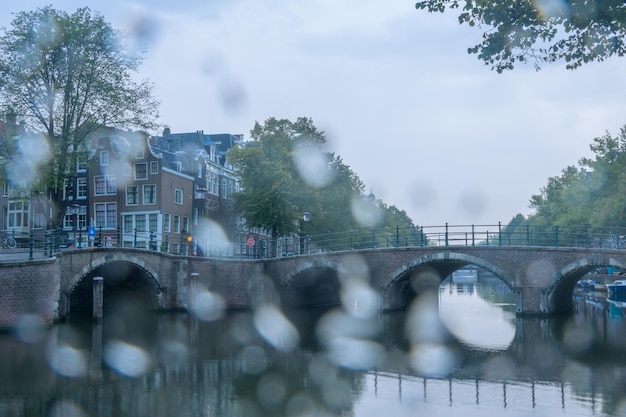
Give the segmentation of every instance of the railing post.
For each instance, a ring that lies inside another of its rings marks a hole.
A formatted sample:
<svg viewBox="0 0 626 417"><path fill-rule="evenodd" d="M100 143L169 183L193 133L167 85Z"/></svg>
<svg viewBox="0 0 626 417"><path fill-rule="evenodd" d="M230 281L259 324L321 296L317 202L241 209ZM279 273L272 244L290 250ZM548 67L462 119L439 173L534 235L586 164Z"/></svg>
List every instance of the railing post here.
<svg viewBox="0 0 626 417"><path fill-rule="evenodd" d="M585 247L590 247L591 245L590 246L589 233L588 235L589 229L589 225L587 224L585 224Z"/></svg>
<svg viewBox="0 0 626 417"><path fill-rule="evenodd" d="M117 246L119 247L123 247L122 232L121 225L118 225L117 228Z"/></svg>
<svg viewBox="0 0 626 417"><path fill-rule="evenodd" d="M473 223L471 226L472 242L472 246L475 246L475 227Z"/></svg>
<svg viewBox="0 0 626 417"><path fill-rule="evenodd" d="M353 250L354 249L353 244L353 233L351 229L349 233L350 245L350 250Z"/></svg>
<svg viewBox="0 0 626 417"><path fill-rule="evenodd" d="M559 226L557 225L554 226L555 230L555 246L558 247L559 245Z"/></svg>
<svg viewBox="0 0 626 417"><path fill-rule="evenodd" d="M169 253L169 235L166 235L165 238L165 253Z"/></svg>
<svg viewBox="0 0 626 417"><path fill-rule="evenodd" d="M396 247L400 247L399 240L399 226L396 226Z"/></svg>
<svg viewBox="0 0 626 417"><path fill-rule="evenodd" d="M423 227L422 225L420 228L419 226L420 240L420 246L425 246L425 239Z"/></svg>
<svg viewBox="0 0 626 417"><path fill-rule="evenodd" d="M134 231L133 248L136 248L137 246L137 235L138 229L136 228L135 227ZM181 238L182 240L182 237Z"/></svg>
<svg viewBox="0 0 626 417"><path fill-rule="evenodd" d="M528 225L526 225L526 241L527 246L530 246L530 226Z"/></svg>
<svg viewBox="0 0 626 417"><path fill-rule="evenodd" d="M375 248L376 246L376 234L375 229L372 229L372 248Z"/></svg>
<svg viewBox="0 0 626 417"><path fill-rule="evenodd" d="M33 260L34 239L34 235L32 229L31 229L29 233L29 260Z"/></svg>
<svg viewBox="0 0 626 417"><path fill-rule="evenodd" d="M498 245L501 246L502 244L501 227L501 223L499 220L498 225L498 238L499 242Z"/></svg>
<svg viewBox="0 0 626 417"><path fill-rule="evenodd" d="M449 241L448 238L448 224L446 221L445 226L445 246L448 246Z"/></svg>
<svg viewBox="0 0 626 417"><path fill-rule="evenodd" d="M79 232L78 245L78 246L76 247L81 248L83 247L82 240L82 228L79 227Z"/></svg>
<svg viewBox="0 0 626 417"><path fill-rule="evenodd" d="M49 234L49 257L52 257L53 252L54 238L54 230L51 230Z"/></svg>
<svg viewBox="0 0 626 417"><path fill-rule="evenodd" d="M99 245L100 247L104 247L104 243L102 239L102 227L100 224L99 229L99 237L98 242L99 240Z"/></svg>

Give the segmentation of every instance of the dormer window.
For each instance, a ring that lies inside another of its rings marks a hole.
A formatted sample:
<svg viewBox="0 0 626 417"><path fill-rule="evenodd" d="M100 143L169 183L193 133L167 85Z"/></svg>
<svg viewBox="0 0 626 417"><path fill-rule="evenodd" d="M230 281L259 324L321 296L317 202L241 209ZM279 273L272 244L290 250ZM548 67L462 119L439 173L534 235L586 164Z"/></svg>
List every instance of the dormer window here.
<svg viewBox="0 0 626 417"><path fill-rule="evenodd" d="M108 166L109 164L109 152L104 150L102 151L100 151L100 166Z"/></svg>
<svg viewBox="0 0 626 417"><path fill-rule="evenodd" d="M182 164L179 162L174 162L172 163L174 168L177 172L181 172L182 170Z"/></svg>

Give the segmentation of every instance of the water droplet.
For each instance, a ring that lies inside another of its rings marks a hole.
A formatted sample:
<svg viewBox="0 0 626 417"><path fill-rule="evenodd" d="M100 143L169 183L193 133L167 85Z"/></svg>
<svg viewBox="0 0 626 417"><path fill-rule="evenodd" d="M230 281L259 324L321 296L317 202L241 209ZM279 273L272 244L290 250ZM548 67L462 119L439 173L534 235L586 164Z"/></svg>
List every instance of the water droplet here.
<svg viewBox="0 0 626 417"><path fill-rule="evenodd" d="M284 352L289 352L293 350L299 342L299 335L296 329L290 321L275 307L271 305L265 305L257 309L254 314L254 323L257 330L266 341L279 351Z"/></svg>
<svg viewBox="0 0 626 417"><path fill-rule="evenodd" d="M137 377L146 372L150 363L150 356L142 349L136 346L115 339L114 341L108 342L103 351L103 358L107 365L121 374L132 377Z"/></svg>

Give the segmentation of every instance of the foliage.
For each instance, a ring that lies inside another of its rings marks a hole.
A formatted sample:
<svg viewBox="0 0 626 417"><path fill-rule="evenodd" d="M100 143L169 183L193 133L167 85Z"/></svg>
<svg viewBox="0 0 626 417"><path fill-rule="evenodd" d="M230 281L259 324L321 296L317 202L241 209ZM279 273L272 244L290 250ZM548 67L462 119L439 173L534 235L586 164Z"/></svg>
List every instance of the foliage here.
<svg viewBox="0 0 626 417"><path fill-rule="evenodd" d="M152 85L146 81L136 83L131 77L141 62L141 55L128 53L124 48L124 40L121 34L113 29L99 14L91 12L89 8L81 8L71 15L48 6L37 10L17 13L9 29L4 29L0 36L0 101L8 106L6 110L14 113L29 130L43 133L50 150L46 165L33 189L46 190L57 209L53 223L61 221L65 208L62 199L62 182L74 179L77 158L85 158L84 138L99 126L147 129L155 127L158 103L152 98ZM4 160L16 155L3 154Z"/></svg>
<svg viewBox="0 0 626 417"><path fill-rule="evenodd" d="M623 168L626 164L626 126L621 128L620 133L614 137L607 132L605 136L595 138L590 146L596 157L579 159L578 167L570 166L562 170L561 176L549 178L546 186L541 189L540 193L532 196L530 202L533 212L527 219L518 214L507 227L508 231L521 228L528 224L532 225L579 226L584 224L601 227L626 226L626 173Z"/></svg>
<svg viewBox="0 0 626 417"><path fill-rule="evenodd" d="M500 73L505 70L513 69L516 62L533 63L538 70L542 64L565 60L567 69L574 69L593 61L602 61L612 56L623 56L626 51L626 6L622 0L573 0L569 1L533 0L504 0L487 2L478 0L424 0L417 2L416 8L430 12L443 12L448 9L458 10L458 23L472 26L485 27L482 43L468 48L468 53L477 54L478 58Z"/></svg>
<svg viewBox="0 0 626 417"><path fill-rule="evenodd" d="M230 149L228 159L237 169L241 179L242 191L234 195L235 207L246 219L248 227L259 227L272 232L273 242L279 236L303 233L310 235L322 235L366 228L359 223L353 213L353 202L363 200L363 183L355 173L337 156L329 152L323 152L325 165L318 168L320 175L330 174L331 181L321 186L312 183L303 176L297 162L297 153L305 149L308 158L312 158L315 149L320 150L325 142L324 132L319 131L309 118L299 118L294 122L284 119L270 118L262 125L257 122L251 132L251 141L242 147ZM382 213L382 222L376 225L395 230L396 225L405 228L414 224L405 212L393 207L388 207L381 202L375 202ZM302 212L309 212L312 216L309 222L302 222Z"/></svg>
<svg viewBox="0 0 626 417"><path fill-rule="evenodd" d="M244 147L230 149L228 156L229 160L236 167L241 178L243 191L234 196L235 208L244 215L249 226L263 228L271 232L273 237L283 236L300 232L300 227L306 227L309 234L315 233L322 227L333 227L340 219L333 219L333 215L340 217L344 214L337 200L359 191L360 183L355 175L339 159L329 155L330 160L327 169L335 170L337 180L327 189L318 189L306 183L298 172L294 157L294 152L304 139L317 145L325 144L324 133L317 130L310 119L298 118L295 123L285 119L269 118L263 126L257 122L251 132L251 140ZM312 213L312 221L306 225L302 225L302 213L306 211Z"/></svg>

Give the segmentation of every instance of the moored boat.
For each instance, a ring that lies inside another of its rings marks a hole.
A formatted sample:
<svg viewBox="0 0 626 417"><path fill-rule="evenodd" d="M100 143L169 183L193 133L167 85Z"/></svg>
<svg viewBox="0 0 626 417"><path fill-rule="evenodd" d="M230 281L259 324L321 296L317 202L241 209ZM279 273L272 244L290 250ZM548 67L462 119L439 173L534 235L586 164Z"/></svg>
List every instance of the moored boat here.
<svg viewBox="0 0 626 417"><path fill-rule="evenodd" d="M595 285L595 281L590 279L584 279L577 282L577 287L585 291L594 290Z"/></svg>
<svg viewBox="0 0 626 417"><path fill-rule="evenodd" d="M610 284L606 284L606 286L609 296L614 295L626 295L626 280L616 280Z"/></svg>

